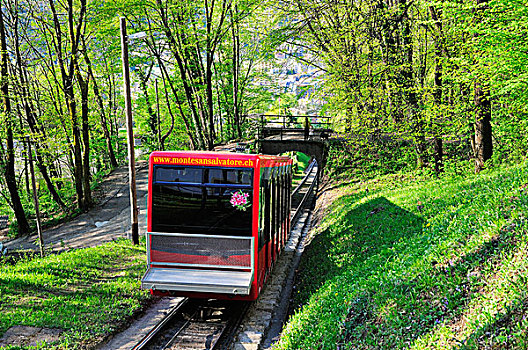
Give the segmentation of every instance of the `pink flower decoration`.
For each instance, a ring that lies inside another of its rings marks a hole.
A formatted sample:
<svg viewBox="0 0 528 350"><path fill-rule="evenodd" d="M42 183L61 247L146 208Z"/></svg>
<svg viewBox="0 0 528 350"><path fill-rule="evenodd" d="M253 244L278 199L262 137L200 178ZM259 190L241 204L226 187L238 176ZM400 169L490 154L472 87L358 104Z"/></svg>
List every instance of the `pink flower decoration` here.
<svg viewBox="0 0 528 350"><path fill-rule="evenodd" d="M234 193L233 194L229 202L233 205L232 206L239 210L244 211L252 205L248 202L249 193L243 193L241 190Z"/></svg>

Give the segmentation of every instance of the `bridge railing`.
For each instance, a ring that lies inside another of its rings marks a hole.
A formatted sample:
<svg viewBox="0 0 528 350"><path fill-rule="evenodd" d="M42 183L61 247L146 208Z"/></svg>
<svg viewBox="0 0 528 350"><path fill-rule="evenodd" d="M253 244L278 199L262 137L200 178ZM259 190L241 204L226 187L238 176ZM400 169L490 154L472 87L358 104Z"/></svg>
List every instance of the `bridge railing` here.
<svg viewBox="0 0 528 350"><path fill-rule="evenodd" d="M261 127L279 128L286 128L299 129L304 127L304 122L305 118L309 118L311 128L315 129L320 128L326 128L330 129L332 124L331 124L329 116L307 115L260 115L259 118L260 123L259 123Z"/></svg>
<svg viewBox="0 0 528 350"><path fill-rule="evenodd" d="M261 115L256 117L258 121L258 138L264 138L275 135L280 135L282 140L283 133L304 133L306 117L308 118L310 123L310 130L324 132L324 131L331 132L332 123L330 121L330 117L326 116L302 115Z"/></svg>

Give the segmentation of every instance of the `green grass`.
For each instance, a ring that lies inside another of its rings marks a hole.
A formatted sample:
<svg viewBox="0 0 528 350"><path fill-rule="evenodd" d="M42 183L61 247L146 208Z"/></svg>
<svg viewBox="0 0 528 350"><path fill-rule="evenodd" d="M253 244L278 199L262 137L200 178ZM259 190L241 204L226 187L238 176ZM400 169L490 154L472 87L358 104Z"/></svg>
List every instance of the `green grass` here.
<svg viewBox="0 0 528 350"><path fill-rule="evenodd" d="M55 328L63 330L59 344L44 345L43 348L85 348L96 343L125 323L135 312L142 308L149 297L148 292L140 290L140 279L146 264L144 246L134 246L127 241L122 240L92 248L77 250L19 262L14 265L0 262L0 338L10 327L18 325Z"/></svg>
<svg viewBox="0 0 528 350"><path fill-rule="evenodd" d="M436 180L408 175L394 175L378 178L359 185L344 185L336 188L339 196L329 208L304 256L300 268L295 298L298 308L286 325L276 349L390 349L394 348L435 349L528 349L528 163L466 177L452 177Z"/></svg>
<svg viewBox="0 0 528 350"><path fill-rule="evenodd" d="M305 154L300 152L296 152L294 158L293 156L294 162L294 167L295 171L292 178L293 187L294 187L305 177L304 170L308 167L311 157Z"/></svg>

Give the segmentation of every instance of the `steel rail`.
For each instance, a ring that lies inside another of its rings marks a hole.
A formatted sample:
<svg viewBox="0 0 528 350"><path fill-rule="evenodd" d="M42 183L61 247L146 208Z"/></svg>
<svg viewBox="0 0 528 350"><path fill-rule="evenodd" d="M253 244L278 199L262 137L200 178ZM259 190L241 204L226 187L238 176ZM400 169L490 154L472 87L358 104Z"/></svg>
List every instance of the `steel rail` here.
<svg viewBox="0 0 528 350"><path fill-rule="evenodd" d="M226 318L219 321L209 322L202 320L198 315L207 310L214 310L216 306L206 306L202 303L194 304L191 300L187 298L174 308L131 349L136 350L153 348L162 349L180 348L183 344L177 343L183 339L190 336L196 339L187 344L192 348L196 348L195 343L199 347L202 339L212 338L211 343L207 344L206 348L211 350L228 349L232 337L247 312L250 303L246 303L239 309L232 304L222 304L221 308ZM184 320L179 320L178 316L181 312L186 313L190 312L190 316L180 325L171 325L168 323L175 319L179 322ZM169 333L170 340L159 343L160 336L167 336L168 328L175 327ZM195 333L197 324L202 329L199 333ZM186 311L186 307L192 307Z"/></svg>
<svg viewBox="0 0 528 350"><path fill-rule="evenodd" d="M295 210L294 214L292 216L291 222L294 223L296 222L303 209L304 206L307 200L311 194L315 185L316 185L318 181L319 169L318 167L314 180L303 197L299 204Z"/></svg>
<svg viewBox="0 0 528 350"><path fill-rule="evenodd" d="M248 311L249 308L252 303L250 302L245 302L245 304L242 308L241 312L234 314L237 316L232 318L232 323L227 325L225 329L223 329L222 333L216 340L215 344L210 348L213 350L226 350L231 349L230 345L235 333L239 327Z"/></svg>
<svg viewBox="0 0 528 350"><path fill-rule="evenodd" d="M147 333L131 350L139 350L144 349L149 342L156 337L162 328L178 314L185 305L189 302L189 298L185 298L182 302L173 308L168 314L164 316L162 320Z"/></svg>
<svg viewBox="0 0 528 350"><path fill-rule="evenodd" d="M192 321L192 320L198 312L199 311L201 310L197 309L190 318L190 319L186 321L184 325L179 329L163 347L163 349L167 349L170 348L177 338L188 326Z"/></svg>
<svg viewBox="0 0 528 350"><path fill-rule="evenodd" d="M307 180L308 178L311 174L315 165L316 161L314 159L309 165L306 170L307 174L304 177L300 183L294 190L291 195L292 197L297 193Z"/></svg>

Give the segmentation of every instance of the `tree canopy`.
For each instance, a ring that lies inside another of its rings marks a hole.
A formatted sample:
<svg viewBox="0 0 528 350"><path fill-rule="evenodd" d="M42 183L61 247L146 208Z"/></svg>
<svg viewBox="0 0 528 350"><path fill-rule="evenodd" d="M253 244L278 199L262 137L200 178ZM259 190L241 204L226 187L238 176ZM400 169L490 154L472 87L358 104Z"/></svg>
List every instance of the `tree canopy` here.
<svg viewBox="0 0 528 350"><path fill-rule="evenodd" d="M32 213L27 158L28 141L34 145L40 199L46 217L67 215L76 210L86 210L93 204L92 188L99 178L125 160L124 102L122 90L119 18L125 16L128 26L136 139L144 153L157 149L212 149L221 142L254 138L254 125L249 115L259 113L290 114L301 93L284 92L273 72L277 54L290 46L299 51L290 58L317 67L321 73L313 96L326 102L320 112L332 117L333 127L352 145L346 151L363 157L366 148L395 164L398 160L441 173L446 163L470 157L477 172L491 163L524 158L528 147L527 100L528 10L521 0L467 0L459 1L359 0L329 1L289 0L279 2L263 0L125 0L117 1L95 0L4 0L1 6L0 37L2 46L1 77L0 209L15 216L20 234L30 231L27 215ZM410 150L403 158L398 145ZM340 156L340 162L353 160Z"/></svg>

